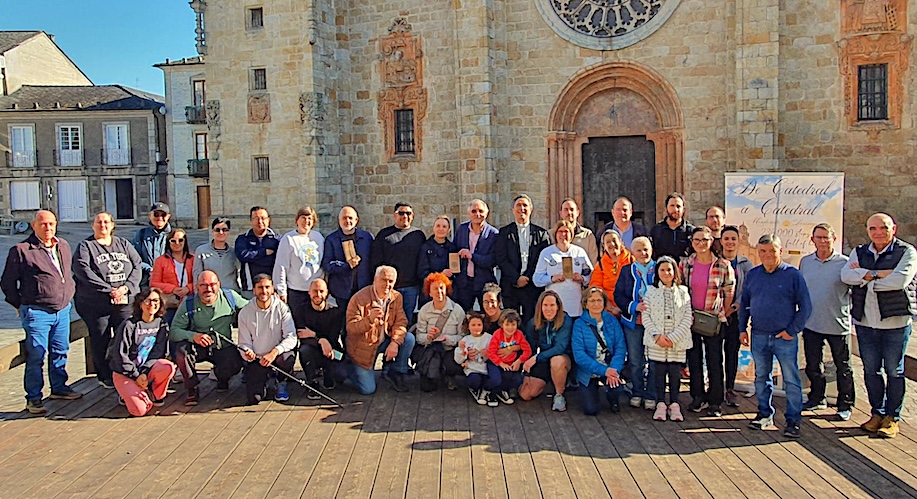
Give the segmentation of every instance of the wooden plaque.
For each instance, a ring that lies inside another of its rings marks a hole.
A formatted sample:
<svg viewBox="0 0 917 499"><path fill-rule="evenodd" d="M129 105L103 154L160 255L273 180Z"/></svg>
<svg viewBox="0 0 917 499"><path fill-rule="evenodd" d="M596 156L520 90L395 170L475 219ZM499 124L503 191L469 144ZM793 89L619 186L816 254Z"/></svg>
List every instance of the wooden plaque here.
<svg viewBox="0 0 917 499"><path fill-rule="evenodd" d="M563 274L566 279L572 279L574 274L573 259L572 257L562 257L562 264Z"/></svg>
<svg viewBox="0 0 917 499"><path fill-rule="evenodd" d="M357 256L355 249L353 240L344 240L342 243L346 261L348 261L352 259Z"/></svg>
<svg viewBox="0 0 917 499"><path fill-rule="evenodd" d="M453 274L457 274L461 272L460 258L458 253L449 253L449 268Z"/></svg>

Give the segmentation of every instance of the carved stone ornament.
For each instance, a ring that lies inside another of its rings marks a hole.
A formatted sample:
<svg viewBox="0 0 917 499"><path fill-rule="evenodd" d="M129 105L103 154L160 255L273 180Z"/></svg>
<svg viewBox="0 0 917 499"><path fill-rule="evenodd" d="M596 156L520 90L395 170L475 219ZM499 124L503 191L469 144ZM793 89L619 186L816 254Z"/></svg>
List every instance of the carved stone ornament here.
<svg viewBox="0 0 917 499"><path fill-rule="evenodd" d="M844 35L881 32L904 32L906 25L906 0L842 0L842 31Z"/></svg>
<svg viewBox="0 0 917 499"><path fill-rule="evenodd" d="M423 56L421 39L411 33L411 25L403 18L395 18L392 25L388 28L389 34L379 40L380 73L382 77L382 89L378 93L378 107L379 119L383 126L386 156L391 161L419 161L422 148L423 132L422 123L426 115L428 94L423 85ZM401 109L412 109L414 117L414 137L415 153L411 155L395 155L395 126L394 111Z"/></svg>
<svg viewBox="0 0 917 499"><path fill-rule="evenodd" d="M534 0L539 11L547 24L561 37L577 45L597 50L615 50L632 45L644 39L661 27L672 14L681 0Z"/></svg>
<svg viewBox="0 0 917 499"><path fill-rule="evenodd" d="M268 123L271 121L270 102L269 94L253 94L248 96L248 123Z"/></svg>
<svg viewBox="0 0 917 499"><path fill-rule="evenodd" d="M300 101L301 123L307 124L312 128L321 128L325 118L326 109L325 96L319 92L308 92L300 94Z"/></svg>
<svg viewBox="0 0 917 499"><path fill-rule="evenodd" d="M219 150L221 142L221 121L220 100L207 100L205 104L205 108L208 132L208 151L210 158L215 160L219 159Z"/></svg>

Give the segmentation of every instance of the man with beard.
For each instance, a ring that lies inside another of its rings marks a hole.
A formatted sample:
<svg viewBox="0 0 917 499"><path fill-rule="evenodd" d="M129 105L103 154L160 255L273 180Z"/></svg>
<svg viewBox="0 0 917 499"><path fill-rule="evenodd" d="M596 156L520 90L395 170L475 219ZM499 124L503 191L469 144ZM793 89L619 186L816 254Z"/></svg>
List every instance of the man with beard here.
<svg viewBox="0 0 917 499"><path fill-rule="evenodd" d="M316 279L311 283L309 291L310 302L302 312L302 322L295 325L300 344L299 351L300 361L306 376L306 380L317 388L318 380L318 369L322 370L323 386L327 390L334 389L338 380L342 348L340 339L345 310L328 301L329 287L323 279ZM316 400L321 397L310 391L307 395L308 399Z"/></svg>
<svg viewBox="0 0 917 499"><path fill-rule="evenodd" d="M672 192L665 199L666 211L666 217L651 229L651 236L654 256L658 258L662 256L671 256L677 261L686 256L691 246L691 234L695 227L684 219L684 214L686 210L685 198L678 192Z"/></svg>
<svg viewBox="0 0 917 499"><path fill-rule="evenodd" d="M721 241L721 235L722 231L725 226L725 212L720 206L713 206L708 208L705 214L705 221L706 225L712 232L714 239L711 248L712 253L718 256L722 256L723 252L723 249Z"/></svg>

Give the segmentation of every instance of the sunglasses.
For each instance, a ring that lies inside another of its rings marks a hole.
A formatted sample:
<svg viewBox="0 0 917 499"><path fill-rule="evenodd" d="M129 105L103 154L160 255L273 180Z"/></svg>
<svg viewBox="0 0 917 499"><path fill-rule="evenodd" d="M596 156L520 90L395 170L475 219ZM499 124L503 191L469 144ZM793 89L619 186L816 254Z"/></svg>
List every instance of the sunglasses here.
<svg viewBox="0 0 917 499"><path fill-rule="evenodd" d="M413 212L411 211L399 211L395 213L400 216L408 216L413 215Z"/></svg>
<svg viewBox="0 0 917 499"><path fill-rule="evenodd" d="M167 214L163 212L154 212L153 215L154 218L166 218L167 216Z"/></svg>
<svg viewBox="0 0 917 499"><path fill-rule="evenodd" d="M169 240L171 244L172 243L182 243L186 240L183 238L173 238Z"/></svg>
<svg viewBox="0 0 917 499"><path fill-rule="evenodd" d="M217 228L213 229L213 232L218 233L226 233L230 232L230 229L228 228Z"/></svg>

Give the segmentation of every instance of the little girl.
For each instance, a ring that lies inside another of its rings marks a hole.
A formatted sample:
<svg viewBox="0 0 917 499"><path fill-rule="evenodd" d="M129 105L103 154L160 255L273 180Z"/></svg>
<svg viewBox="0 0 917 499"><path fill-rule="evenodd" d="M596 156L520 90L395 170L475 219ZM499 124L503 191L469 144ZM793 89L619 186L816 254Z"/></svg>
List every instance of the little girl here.
<svg viewBox="0 0 917 499"><path fill-rule="evenodd" d="M518 388L522 382L521 365L532 356L532 350L522 331L518 327L522 319L515 310L507 309L502 312L499 319L500 328L494 333L487 350L489 361L500 370L501 383L496 393L489 394L488 406L494 397L504 404L514 404L514 399L510 396L509 391Z"/></svg>
<svg viewBox="0 0 917 499"><path fill-rule="evenodd" d="M693 319L691 301L687 287L681 285L677 264L671 257L663 256L656 263L656 269L653 286L647 289L644 301L647 307L641 318L645 328L644 341L648 359L654 364L657 406L652 419L665 422L667 416L674 421L684 421L679 403L680 379L681 368L686 361L686 353L693 345L691 330ZM665 404L666 375L668 376L669 392L669 406Z"/></svg>
<svg viewBox="0 0 917 499"><path fill-rule="evenodd" d="M501 376L499 368L492 364L487 362L487 350L492 338L491 334L484 332L485 315L480 312L472 311L467 314L462 326L465 335L454 350L454 360L462 366L466 376L469 390L479 405L498 406L496 400L490 401L490 393L500 386Z"/></svg>

